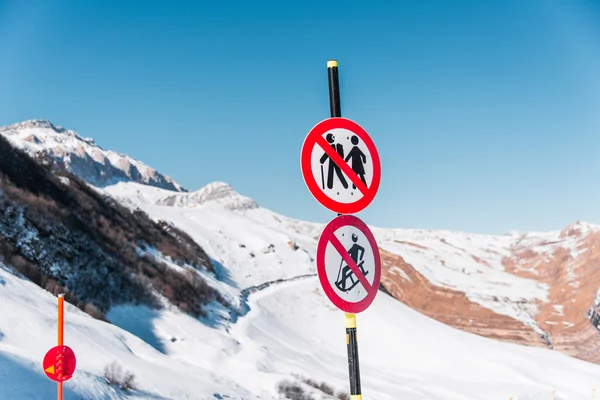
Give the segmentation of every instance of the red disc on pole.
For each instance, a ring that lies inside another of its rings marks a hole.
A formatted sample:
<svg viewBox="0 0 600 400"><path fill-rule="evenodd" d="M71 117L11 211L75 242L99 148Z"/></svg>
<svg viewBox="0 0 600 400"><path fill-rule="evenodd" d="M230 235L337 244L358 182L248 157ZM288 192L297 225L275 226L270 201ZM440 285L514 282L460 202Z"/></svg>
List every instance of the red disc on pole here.
<svg viewBox="0 0 600 400"><path fill-rule="evenodd" d="M328 118L317 124L306 137L301 150L301 169L304 180L309 190L316 200L331 211L341 214L351 214L360 212L372 202L378 190L381 177L381 169L379 156L376 147L366 131L355 122L345 118Z"/></svg>
<svg viewBox="0 0 600 400"><path fill-rule="evenodd" d="M56 346L47 352L43 360L43 367L44 371L49 378L54 381L60 382L70 380L76 368L76 358L72 349L67 346Z"/></svg>
<svg viewBox="0 0 600 400"><path fill-rule="evenodd" d="M330 221L323 231L318 241L316 257L316 263L319 279L325 293L335 306L347 313L359 313L367 309L375 298L379 288L381 275L381 262L379 250L375 239L371 231L363 221L353 215L341 215Z"/></svg>

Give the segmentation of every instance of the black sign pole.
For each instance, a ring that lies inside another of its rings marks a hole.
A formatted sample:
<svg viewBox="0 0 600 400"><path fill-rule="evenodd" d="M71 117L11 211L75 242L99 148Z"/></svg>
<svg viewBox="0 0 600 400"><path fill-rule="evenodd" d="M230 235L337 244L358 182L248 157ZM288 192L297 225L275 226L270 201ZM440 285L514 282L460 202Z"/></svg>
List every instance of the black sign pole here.
<svg viewBox="0 0 600 400"><path fill-rule="evenodd" d="M346 339L348 359L349 376L351 396L351 400L362 400L357 339L356 318L356 314L345 313L346 321ZM327 61L330 107L331 117L341 117L341 109L338 70L338 62L334 60Z"/></svg>

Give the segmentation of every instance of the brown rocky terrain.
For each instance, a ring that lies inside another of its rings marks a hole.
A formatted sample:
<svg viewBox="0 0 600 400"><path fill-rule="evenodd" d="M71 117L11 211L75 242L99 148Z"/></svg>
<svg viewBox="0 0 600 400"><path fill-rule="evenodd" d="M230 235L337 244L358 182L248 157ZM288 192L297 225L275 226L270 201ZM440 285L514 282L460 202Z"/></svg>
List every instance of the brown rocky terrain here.
<svg viewBox="0 0 600 400"><path fill-rule="evenodd" d="M431 282L403 257L403 253L437 251L418 241L396 240L396 244L404 246L393 252L380 248L382 259L382 285L394 297L422 313L456 328L483 336L524 345L548 347L584 360L600 364L600 335L596 327L600 319L600 312L596 312L595 302L600 282L600 246L600 231L581 223L575 223L562 230L553 239L547 235L523 235L516 237L506 247L506 251L487 251L489 258L483 259L472 253L463 263L471 268L483 268L476 272L485 276L485 268L495 269L494 262L501 265L505 272L519 278L536 281L547 285L547 297L544 301L537 299L532 302L537 309L529 313L537 325L537 329L524 322L525 319L497 312L493 307L475 301L463 290ZM443 256L439 261L439 271L447 265ZM461 262L453 261L452 269L462 269ZM470 249L462 248L466 253ZM525 306L522 310L530 310ZM442 237L441 242L446 243Z"/></svg>
<svg viewBox="0 0 600 400"><path fill-rule="evenodd" d="M568 354L591 362L600 363L600 339L598 331L590 322L587 314L593 306L600 283L600 272L599 266L600 249L597 245L600 239L600 232L585 233L580 230L568 227L561 232L561 237L578 236L583 237L576 250L577 254L574 258L565 248L560 247L548 256L525 251L516 252L514 258L503 260L507 270L519 276L529 275L549 285L549 302L540 304L540 311L536 318L541 327L550 334L553 347ZM521 264L532 266L530 271L524 271L515 265L515 260L520 260Z"/></svg>
<svg viewBox="0 0 600 400"><path fill-rule="evenodd" d="M400 257L381 249L382 263L382 284L391 295L413 308L441 322L466 331L484 336L522 344L526 344L546 347L547 343L531 329L518 320L496 313L468 299L465 293L458 291L433 285ZM398 279L398 269L404 272L409 279Z"/></svg>

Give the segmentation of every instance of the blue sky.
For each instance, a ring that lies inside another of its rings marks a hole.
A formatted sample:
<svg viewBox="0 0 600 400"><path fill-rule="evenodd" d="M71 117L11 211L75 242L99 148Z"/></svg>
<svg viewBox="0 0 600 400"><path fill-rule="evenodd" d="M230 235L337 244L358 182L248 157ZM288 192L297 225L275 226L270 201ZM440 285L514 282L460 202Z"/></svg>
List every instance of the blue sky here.
<svg viewBox="0 0 600 400"><path fill-rule="evenodd" d="M558 229L577 219L600 224L600 2L543 0L471 1L229 1L60 1L0 0L0 125L41 117L95 139L102 147L133 155L193 190L215 180L226 181L267 208L297 218L325 222L335 216L314 200L303 183L298 158L304 137L315 124L329 116L326 61L339 59L342 115L359 123L370 133L381 155L383 173L379 193L369 208L357 215L369 224L385 227L444 229L486 233Z"/></svg>

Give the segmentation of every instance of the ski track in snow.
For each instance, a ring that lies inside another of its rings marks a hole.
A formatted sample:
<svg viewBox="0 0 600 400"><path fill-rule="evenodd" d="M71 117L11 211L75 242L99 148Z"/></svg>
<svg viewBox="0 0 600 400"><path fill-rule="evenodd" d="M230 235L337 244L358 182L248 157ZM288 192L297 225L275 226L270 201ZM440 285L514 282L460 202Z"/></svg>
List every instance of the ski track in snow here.
<svg viewBox="0 0 600 400"><path fill-rule="evenodd" d="M317 274L306 274L284 279L279 279L263 283L263 284L253 286L243 289L240 294L241 311L237 315L235 323L239 322L239 319L243 318L252 310L249 299L251 295L254 298L260 297L261 293L267 292L275 286L280 290L283 287L294 286L292 284L301 280L309 279L317 276Z"/></svg>
<svg viewBox="0 0 600 400"><path fill-rule="evenodd" d="M261 315L261 308L257 303L262 299L272 295L277 292L286 289L291 288L307 281L316 278L316 275L304 275L297 277L291 278L281 281L268 282L258 287L249 288L248 297L246 301L248 311L235 322L229 330L230 335L239 343L240 349L236 356L226 360L221 366L221 370L230 368L231 364L238 365L239 359L248 360L259 359L261 356L261 347L249 337L248 331L253 322ZM237 378L242 379L238 371Z"/></svg>

